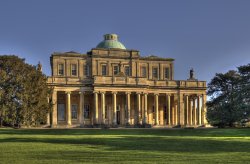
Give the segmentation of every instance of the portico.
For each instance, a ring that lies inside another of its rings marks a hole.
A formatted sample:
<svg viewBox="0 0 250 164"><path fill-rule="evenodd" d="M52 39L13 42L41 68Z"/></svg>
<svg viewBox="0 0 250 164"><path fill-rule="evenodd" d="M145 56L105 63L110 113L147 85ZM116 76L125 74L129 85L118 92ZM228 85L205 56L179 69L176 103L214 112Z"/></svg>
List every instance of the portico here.
<svg viewBox="0 0 250 164"><path fill-rule="evenodd" d="M185 126L200 126L204 124L205 116L204 95L195 94L189 95L183 95L184 112L178 111L178 94L174 92L162 93L164 92L135 92L131 90L122 92L114 91L80 91L82 90L68 91L54 90L52 94L57 96L62 98L58 99L57 105L53 105L53 126L62 125L72 126L72 124L81 126L88 125L117 125L121 126L132 125L141 125L145 124L173 127L178 125ZM58 117L58 121L54 120Z"/></svg>

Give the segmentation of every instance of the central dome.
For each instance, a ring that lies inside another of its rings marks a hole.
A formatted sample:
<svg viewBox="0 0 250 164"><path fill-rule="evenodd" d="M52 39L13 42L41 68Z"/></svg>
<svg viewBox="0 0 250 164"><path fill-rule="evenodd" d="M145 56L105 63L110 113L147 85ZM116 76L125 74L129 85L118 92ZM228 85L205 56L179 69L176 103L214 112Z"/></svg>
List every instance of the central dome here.
<svg viewBox="0 0 250 164"><path fill-rule="evenodd" d="M112 48L122 49L126 49L124 45L120 42L118 40L118 35L114 34L105 34L104 37L104 41L100 42L96 47L97 48L103 48L107 49Z"/></svg>

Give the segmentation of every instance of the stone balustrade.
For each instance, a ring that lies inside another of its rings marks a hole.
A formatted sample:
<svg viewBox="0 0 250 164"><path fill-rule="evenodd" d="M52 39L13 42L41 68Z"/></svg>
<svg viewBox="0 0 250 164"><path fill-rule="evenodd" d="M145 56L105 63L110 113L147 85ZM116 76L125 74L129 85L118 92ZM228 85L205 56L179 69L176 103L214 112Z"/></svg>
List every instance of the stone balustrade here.
<svg viewBox="0 0 250 164"><path fill-rule="evenodd" d="M122 85L128 85L155 86L159 87L188 88L206 88L206 82L204 81L199 81L179 80L155 80L139 77L133 77L113 76L94 76L94 78L85 78L87 79L76 77L49 77L48 79L48 83L51 84L73 84L77 85L84 84L88 84L92 83L96 85L108 84L109 85L113 84Z"/></svg>

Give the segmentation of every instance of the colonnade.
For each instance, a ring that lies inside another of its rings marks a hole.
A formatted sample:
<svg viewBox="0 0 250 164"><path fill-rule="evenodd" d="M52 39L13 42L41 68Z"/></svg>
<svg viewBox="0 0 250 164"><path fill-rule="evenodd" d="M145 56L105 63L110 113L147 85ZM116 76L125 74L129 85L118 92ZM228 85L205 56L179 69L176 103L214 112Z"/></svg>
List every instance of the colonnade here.
<svg viewBox="0 0 250 164"><path fill-rule="evenodd" d="M205 103L206 103L205 99L205 95L184 95L185 113L184 111L185 119L185 125L195 126L198 125L202 125L206 124L205 111L206 113Z"/></svg>
<svg viewBox="0 0 250 164"><path fill-rule="evenodd" d="M164 121L164 125L173 126L177 125L186 126L198 126L206 124L205 112L206 95L199 95L195 94L191 95L183 94L180 97L180 94L162 93L135 92L136 96L136 105L137 115L134 115L136 121L132 124L149 124L148 105L148 96L153 94L154 100L154 112L153 117L154 121L154 125L159 125L159 95L164 96L164 102L166 109L166 116ZM106 95L107 92L103 91L93 91L93 106L92 113L93 111L92 120L92 124L107 124L105 117ZM126 98L125 105L125 123L131 126L131 92L123 92ZM117 92L109 92L112 96L112 104L110 104L112 108L112 124L117 126ZM72 126L71 115L71 92L66 92L66 122L68 126ZM84 92L78 92L80 96L79 105L78 122L82 125L86 124L85 123L83 115L84 97ZM52 115L52 125L55 126L57 125L57 106L58 105L54 105ZM57 93L55 90L52 95L52 103L57 104ZM174 96L179 96L176 104ZM100 96L101 100L97 101ZM102 114L99 116L100 112ZM101 112L98 111L101 110Z"/></svg>

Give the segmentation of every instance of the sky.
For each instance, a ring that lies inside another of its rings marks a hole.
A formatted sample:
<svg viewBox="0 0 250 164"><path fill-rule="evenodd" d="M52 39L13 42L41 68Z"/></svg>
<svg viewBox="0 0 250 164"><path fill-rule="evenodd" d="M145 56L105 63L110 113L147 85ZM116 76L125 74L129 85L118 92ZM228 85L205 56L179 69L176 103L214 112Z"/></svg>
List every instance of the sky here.
<svg viewBox="0 0 250 164"><path fill-rule="evenodd" d="M250 63L250 0L125 0L35 0L0 0L0 55L9 55L13 54L26 59L27 63L35 65L40 61L43 66L43 72L47 75L51 75L50 61L50 57L53 52L61 52L74 51L82 53L86 53L103 40L103 35L109 33L115 33L119 35L119 41L123 43L127 49L135 49L140 51L141 56L155 55L168 58L174 58L174 78L177 80L186 80L189 75L189 69L194 68L195 76L198 80L204 80L208 82L214 77L215 73L224 73L239 66Z"/></svg>

